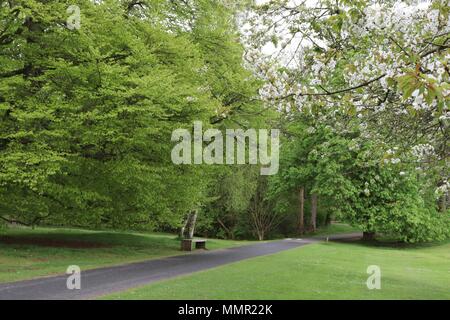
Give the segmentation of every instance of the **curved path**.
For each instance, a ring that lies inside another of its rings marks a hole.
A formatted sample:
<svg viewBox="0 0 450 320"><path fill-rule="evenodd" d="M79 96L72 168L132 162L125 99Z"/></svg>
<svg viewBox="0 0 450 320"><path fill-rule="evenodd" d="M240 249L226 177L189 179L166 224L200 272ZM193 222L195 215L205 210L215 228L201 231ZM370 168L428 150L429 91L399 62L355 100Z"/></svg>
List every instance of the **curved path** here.
<svg viewBox="0 0 450 320"><path fill-rule="evenodd" d="M188 254L111 267L93 269L81 272L81 290L69 290L66 285L67 275L56 276L10 283L0 284L0 300L24 299L28 300L61 299L86 299L151 283L157 281L208 269L246 259L271 254L290 249L321 241L323 238L311 238L307 239L289 239L218 250L195 252ZM361 237L361 234L348 234L344 235L329 236L329 240L346 239Z"/></svg>

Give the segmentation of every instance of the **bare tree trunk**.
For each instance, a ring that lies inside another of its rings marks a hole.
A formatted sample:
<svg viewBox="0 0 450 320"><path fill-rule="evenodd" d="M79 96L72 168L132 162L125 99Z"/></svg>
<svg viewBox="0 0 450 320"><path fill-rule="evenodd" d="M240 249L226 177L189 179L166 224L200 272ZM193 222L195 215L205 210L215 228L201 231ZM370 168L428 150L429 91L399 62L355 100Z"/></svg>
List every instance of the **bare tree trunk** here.
<svg viewBox="0 0 450 320"><path fill-rule="evenodd" d="M180 235L181 239L192 239L194 234L196 221L197 217L197 210L192 210L194 211L189 212L183 227L181 228Z"/></svg>
<svg viewBox="0 0 450 320"><path fill-rule="evenodd" d="M303 234L304 232L304 199L305 201L304 194L304 187L301 187L299 193L299 202L300 208L298 226L298 231L297 229L298 234Z"/></svg>
<svg viewBox="0 0 450 320"><path fill-rule="evenodd" d="M220 218L217 218L217 220L220 225L225 231L227 235L227 238L233 240L234 240L234 234L230 228L226 227L226 226Z"/></svg>
<svg viewBox="0 0 450 320"><path fill-rule="evenodd" d="M441 197L439 207L439 209L441 213L445 213L447 210L447 201L448 193L444 193Z"/></svg>
<svg viewBox="0 0 450 320"><path fill-rule="evenodd" d="M189 233L189 239L192 239L194 235L196 221L197 219L197 210L195 210L191 212L190 217L190 222L188 227Z"/></svg>
<svg viewBox="0 0 450 320"><path fill-rule="evenodd" d="M275 210L271 206L264 198L267 179L260 181L254 196L253 197L249 208L249 212L251 217L253 228L253 234L261 241L265 239L266 235L270 235L270 231L282 221L280 214Z"/></svg>
<svg viewBox="0 0 450 320"><path fill-rule="evenodd" d="M258 237L259 241L263 241L264 239L264 230L259 230L258 233Z"/></svg>
<svg viewBox="0 0 450 320"><path fill-rule="evenodd" d="M316 231L317 225L316 220L317 222L317 206L318 198L317 194L312 194L311 197L311 229L314 233Z"/></svg>
<svg viewBox="0 0 450 320"><path fill-rule="evenodd" d="M185 239L185 231L188 224L190 218L190 214L188 214L185 220L184 224L181 228L180 233L180 239Z"/></svg>

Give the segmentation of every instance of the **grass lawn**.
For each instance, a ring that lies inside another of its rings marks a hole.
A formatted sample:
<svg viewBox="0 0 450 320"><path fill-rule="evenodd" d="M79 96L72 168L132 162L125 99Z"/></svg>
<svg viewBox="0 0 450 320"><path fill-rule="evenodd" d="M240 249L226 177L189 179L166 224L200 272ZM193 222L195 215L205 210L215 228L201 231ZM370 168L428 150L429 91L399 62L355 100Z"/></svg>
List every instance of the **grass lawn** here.
<svg viewBox="0 0 450 320"><path fill-rule="evenodd" d="M312 233L308 233L304 236L306 237L313 236L317 236L332 235L339 234L354 233L361 232L361 230L344 223L333 223L326 226L325 226L318 228L316 232Z"/></svg>
<svg viewBox="0 0 450 320"><path fill-rule="evenodd" d="M190 275L159 282L143 287L103 297L105 299L450 299L450 241L445 243L430 245L394 247L370 246L360 243L322 243L285 251L280 253L239 262ZM368 276L366 270L369 265L378 265L381 269L381 290L368 290L366 284Z"/></svg>
<svg viewBox="0 0 450 320"><path fill-rule="evenodd" d="M78 265L83 270L104 266L114 265L179 254L184 254L179 250L180 242L173 234L147 233L132 233L103 231L90 231L74 229L46 228L40 228L33 230L26 228L13 228L0 231L0 282L6 282L33 278L40 276L63 274L69 265ZM207 245L208 249L216 249L246 244L246 241L232 241L209 239Z"/></svg>

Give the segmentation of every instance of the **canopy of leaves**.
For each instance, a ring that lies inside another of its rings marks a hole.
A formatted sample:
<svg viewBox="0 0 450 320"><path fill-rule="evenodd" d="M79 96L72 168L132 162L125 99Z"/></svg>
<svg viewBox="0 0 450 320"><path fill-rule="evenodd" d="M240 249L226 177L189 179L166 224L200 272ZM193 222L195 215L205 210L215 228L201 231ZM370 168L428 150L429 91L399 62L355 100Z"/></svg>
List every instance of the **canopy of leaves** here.
<svg viewBox="0 0 450 320"><path fill-rule="evenodd" d="M79 1L81 24L79 29L70 30L66 25L70 1L17 0L0 2L0 215L4 220L35 224L42 221L72 225L146 228L161 224L178 225L181 215L195 207L207 197L207 188L212 176L211 170L196 166L174 166L171 161L171 133L175 128L191 127L194 119L218 125L225 119L260 107L254 101L259 84L242 65L242 48L234 21L234 10L220 3L201 0L184 2L157 0L135 1Z"/></svg>

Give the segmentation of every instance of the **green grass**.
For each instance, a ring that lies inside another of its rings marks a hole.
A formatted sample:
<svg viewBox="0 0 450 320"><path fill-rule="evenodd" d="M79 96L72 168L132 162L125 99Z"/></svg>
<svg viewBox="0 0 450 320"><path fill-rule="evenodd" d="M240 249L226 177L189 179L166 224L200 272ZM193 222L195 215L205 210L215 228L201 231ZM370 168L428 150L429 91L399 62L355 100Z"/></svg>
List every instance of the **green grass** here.
<svg viewBox="0 0 450 320"><path fill-rule="evenodd" d="M337 234L354 233L360 232L362 231L357 228L353 227L347 224L341 223L332 223L330 225L318 228L316 232L307 234L304 236L316 236L333 235Z"/></svg>
<svg viewBox="0 0 450 320"><path fill-rule="evenodd" d="M260 257L173 279L159 282L139 288L106 296L104 299L450 299L450 242L433 245L394 247L370 246L359 243L336 243L330 242L311 245L268 256ZM381 269L381 290L368 290L366 284L368 276L366 272L368 265L378 265Z"/></svg>
<svg viewBox="0 0 450 320"><path fill-rule="evenodd" d="M160 257L183 254L180 250L180 242L173 234L147 233L133 233L102 231L90 231L74 229L46 228L40 228L33 230L26 228L15 228L11 229L0 230L0 282L6 282L64 273L69 265L78 265L83 270L99 267L122 264ZM246 244L246 241L232 241L208 239L207 245L208 249L217 249ZM9 241L5 244L5 237Z"/></svg>

